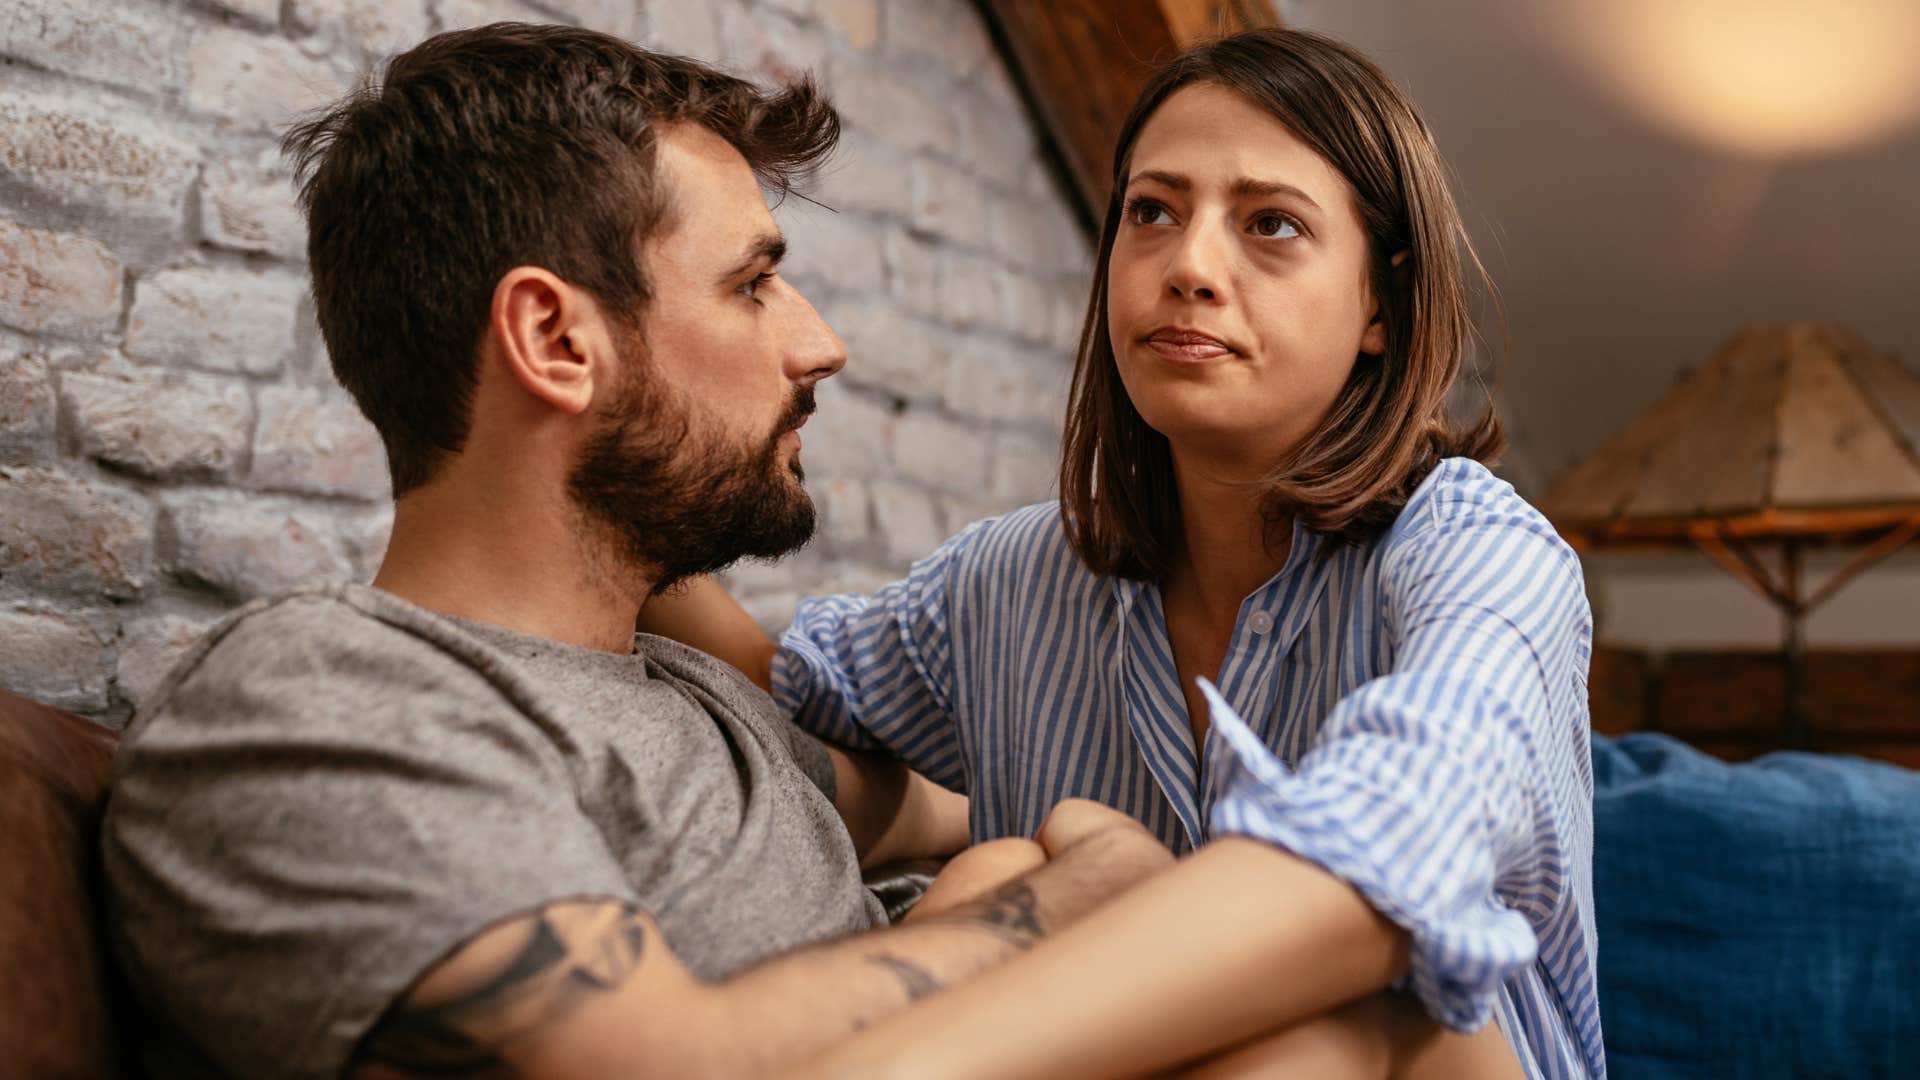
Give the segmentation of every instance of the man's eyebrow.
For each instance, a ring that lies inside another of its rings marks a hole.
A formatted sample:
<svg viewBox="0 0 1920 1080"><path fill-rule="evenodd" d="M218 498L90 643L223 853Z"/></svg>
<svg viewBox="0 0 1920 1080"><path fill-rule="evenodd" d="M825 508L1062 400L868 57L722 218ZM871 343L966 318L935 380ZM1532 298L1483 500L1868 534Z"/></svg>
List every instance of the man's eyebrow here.
<svg viewBox="0 0 1920 1080"><path fill-rule="evenodd" d="M1297 199L1316 211L1321 209L1318 203L1299 187L1284 182L1260 180L1248 177L1242 177L1234 181L1229 190L1229 194L1236 198L1282 195ZM1133 174L1132 181L1150 181L1179 192L1185 193L1193 189L1192 181L1184 175L1158 170L1149 170Z"/></svg>
<svg viewBox="0 0 1920 1080"><path fill-rule="evenodd" d="M728 281L743 274L764 261L770 267L778 265L787 253L787 243L779 232L766 232L758 235L752 240L746 254L735 264L720 275L721 282Z"/></svg>

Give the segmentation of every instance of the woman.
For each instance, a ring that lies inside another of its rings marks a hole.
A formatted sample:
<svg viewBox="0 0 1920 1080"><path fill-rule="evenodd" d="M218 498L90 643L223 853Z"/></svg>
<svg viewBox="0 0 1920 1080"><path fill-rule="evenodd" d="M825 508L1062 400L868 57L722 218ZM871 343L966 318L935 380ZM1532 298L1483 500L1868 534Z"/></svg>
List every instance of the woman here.
<svg viewBox="0 0 1920 1080"><path fill-rule="evenodd" d="M1578 562L1541 516L1483 466L1501 442L1492 418L1456 428L1444 408L1465 347L1464 238L1435 145L1410 105L1374 65L1345 46L1307 33L1259 30L1195 47L1153 77L1122 129L1067 421L1060 499L971 526L880 593L806 602L777 654L719 613L724 597L706 586L649 619L770 678L775 697L804 726L837 743L892 752L938 782L970 794L974 840L1032 834L1052 806L1078 795L1128 812L1189 858L1001 970L919 1006L991 1038L917 1050L915 1075L939 1060L975 1076L1156 1067L1315 1017L1395 985L1411 990L1433 1019L1462 1032L1494 1020L1530 1077L1603 1076L1590 889L1591 795L1585 688L1591 629ZM1007 994L1072 986L1074 1012L1102 1018L1099 1037L1022 1006L1031 1024L1008 1031ZM882 1061L915 1037L909 1020L872 1031L849 1060Z"/></svg>

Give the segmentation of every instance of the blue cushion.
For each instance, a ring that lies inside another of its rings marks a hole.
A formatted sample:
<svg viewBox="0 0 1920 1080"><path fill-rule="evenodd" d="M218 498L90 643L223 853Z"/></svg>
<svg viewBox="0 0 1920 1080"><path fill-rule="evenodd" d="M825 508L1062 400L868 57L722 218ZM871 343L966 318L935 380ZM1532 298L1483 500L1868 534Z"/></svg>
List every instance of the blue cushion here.
<svg viewBox="0 0 1920 1080"><path fill-rule="evenodd" d="M1611 1075L1619 1080L1673 1077L1920 1077L1920 773L1851 757L1781 752L1731 766L1662 735L1636 734L1614 739L1595 737L1595 907L1599 938L1599 991Z"/></svg>

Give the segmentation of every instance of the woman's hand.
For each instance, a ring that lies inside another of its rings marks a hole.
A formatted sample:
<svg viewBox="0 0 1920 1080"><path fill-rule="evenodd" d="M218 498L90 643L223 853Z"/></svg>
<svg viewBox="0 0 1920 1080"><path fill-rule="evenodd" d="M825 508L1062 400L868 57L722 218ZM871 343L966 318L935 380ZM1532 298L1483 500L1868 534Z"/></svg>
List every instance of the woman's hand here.
<svg viewBox="0 0 1920 1080"><path fill-rule="evenodd" d="M1132 817L1096 801L1080 798L1069 798L1056 805L1036 833L1035 839L1049 857L1057 857L1059 853L1095 835L1105 832L1116 832L1137 840L1143 837L1163 852L1165 847Z"/></svg>

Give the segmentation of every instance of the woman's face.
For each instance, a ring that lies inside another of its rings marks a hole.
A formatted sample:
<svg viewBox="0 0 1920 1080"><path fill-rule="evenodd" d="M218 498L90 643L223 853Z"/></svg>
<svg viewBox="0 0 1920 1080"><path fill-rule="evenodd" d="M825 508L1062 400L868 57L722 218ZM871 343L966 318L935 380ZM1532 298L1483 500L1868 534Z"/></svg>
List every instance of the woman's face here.
<svg viewBox="0 0 1920 1080"><path fill-rule="evenodd" d="M1368 274L1368 242L1347 181L1280 121L1231 89L1196 83L1174 92L1147 121L1134 146L1123 217L1109 260L1108 326L1122 382L1143 419L1169 439L1177 454L1257 476L1312 432L1331 407L1360 353L1379 354L1385 345Z"/></svg>

